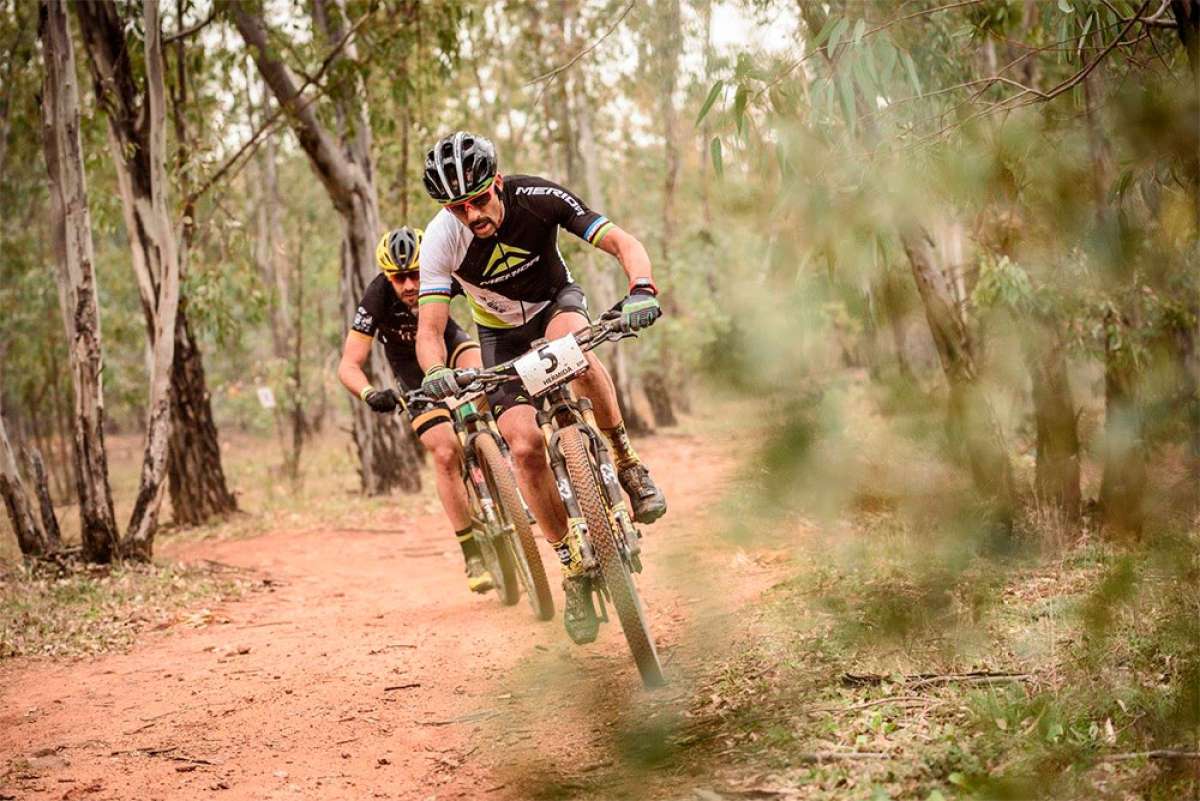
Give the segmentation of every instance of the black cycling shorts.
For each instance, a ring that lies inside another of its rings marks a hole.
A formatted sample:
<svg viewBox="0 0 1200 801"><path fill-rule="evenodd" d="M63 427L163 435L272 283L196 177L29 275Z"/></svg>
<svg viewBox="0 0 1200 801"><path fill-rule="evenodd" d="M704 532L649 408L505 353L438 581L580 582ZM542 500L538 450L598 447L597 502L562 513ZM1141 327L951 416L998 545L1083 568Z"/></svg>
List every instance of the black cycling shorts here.
<svg viewBox="0 0 1200 801"><path fill-rule="evenodd" d="M556 294L552 303L523 325L513 328L499 329L478 326L482 362L485 368L516 358L530 350L532 342L543 337L550 321L558 314L564 312L578 312L589 319L587 300L582 288L577 283L568 283ZM521 404L532 405L532 400L519 380L514 379L489 389L487 393L490 406L497 420L508 409Z"/></svg>
<svg viewBox="0 0 1200 801"><path fill-rule="evenodd" d="M427 431L440 424L452 422L451 412L444 403L415 403L406 407L414 433L419 437ZM453 339L453 349L448 352L448 363L450 367L455 367L460 356L464 353L480 346L464 332L460 331ZM420 386L419 380L415 386Z"/></svg>

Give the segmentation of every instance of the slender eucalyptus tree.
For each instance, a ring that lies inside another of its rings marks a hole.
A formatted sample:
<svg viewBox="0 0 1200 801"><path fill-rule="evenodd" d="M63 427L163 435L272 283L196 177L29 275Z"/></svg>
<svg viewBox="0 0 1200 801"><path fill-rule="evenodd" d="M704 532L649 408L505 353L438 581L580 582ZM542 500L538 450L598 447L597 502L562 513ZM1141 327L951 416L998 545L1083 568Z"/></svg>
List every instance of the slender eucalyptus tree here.
<svg viewBox="0 0 1200 801"><path fill-rule="evenodd" d="M40 25L45 73L43 88L43 142L49 181L51 244L58 271L59 294L74 387L75 478L80 507L81 542L84 559L93 562L109 562L116 554L119 539L110 486L104 436L104 407L101 330L94 262L94 252L85 167L80 134L80 110L75 57L64 0L42 0Z"/></svg>
<svg viewBox="0 0 1200 801"><path fill-rule="evenodd" d="M126 558L147 560L151 557L160 506L167 485L166 474L171 428L171 374L174 360L180 289L180 261L177 236L167 202L165 69L158 1L146 0L142 6L144 87L140 92L131 57L137 49L134 33L113 0L74 4L87 49L97 98L107 117L110 143L134 267L152 349L144 451L139 485L128 530L120 548Z"/></svg>

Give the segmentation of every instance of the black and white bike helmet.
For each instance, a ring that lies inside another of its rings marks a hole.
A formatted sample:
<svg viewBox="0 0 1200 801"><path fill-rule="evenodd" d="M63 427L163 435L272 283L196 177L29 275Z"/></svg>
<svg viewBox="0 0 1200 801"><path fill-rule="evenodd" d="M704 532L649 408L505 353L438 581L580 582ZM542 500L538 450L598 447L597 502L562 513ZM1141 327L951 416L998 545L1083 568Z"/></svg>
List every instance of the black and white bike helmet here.
<svg viewBox="0 0 1200 801"><path fill-rule="evenodd" d="M497 163L495 148L492 142L486 138L464 131L459 131L443 138L427 153L424 172L424 183L427 191L434 200L443 205L461 202L485 191L489 188L496 175Z"/></svg>
<svg viewBox="0 0 1200 801"><path fill-rule="evenodd" d="M391 276L400 273L414 272L419 270L419 251L423 233L422 229L412 229L406 226L385 233L381 238L376 249L377 266L384 274Z"/></svg>

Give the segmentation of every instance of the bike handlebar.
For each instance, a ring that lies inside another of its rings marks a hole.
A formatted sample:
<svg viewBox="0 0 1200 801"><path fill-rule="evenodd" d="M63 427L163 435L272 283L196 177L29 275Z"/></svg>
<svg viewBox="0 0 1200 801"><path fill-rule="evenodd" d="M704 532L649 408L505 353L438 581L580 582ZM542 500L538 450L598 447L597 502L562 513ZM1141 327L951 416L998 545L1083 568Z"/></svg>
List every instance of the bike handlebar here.
<svg viewBox="0 0 1200 801"><path fill-rule="evenodd" d="M621 317L619 304L615 307L604 313L597 322L572 334L581 350L586 353L603 343L638 336L628 329ZM489 368L468 368L455 371L455 379L458 385L460 395L470 390L479 391L486 387L517 379L514 365L520 356Z"/></svg>

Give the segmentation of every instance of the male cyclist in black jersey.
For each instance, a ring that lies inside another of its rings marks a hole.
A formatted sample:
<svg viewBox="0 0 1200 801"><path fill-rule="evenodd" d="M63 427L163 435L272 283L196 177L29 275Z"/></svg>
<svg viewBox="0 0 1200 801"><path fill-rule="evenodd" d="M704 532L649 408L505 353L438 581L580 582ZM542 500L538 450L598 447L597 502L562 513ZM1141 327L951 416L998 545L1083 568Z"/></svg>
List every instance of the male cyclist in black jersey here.
<svg viewBox="0 0 1200 801"><path fill-rule="evenodd" d="M373 388L362 368L369 356L374 337L379 336L398 385L405 391L420 387L423 374L416 357L417 312L422 230L403 227L384 234L375 250L380 273L365 290L345 342L337 375L344 386L379 413L392 413L402 404L395 390ZM407 409L414 431L433 459L436 489L462 550L471 591L486 592L494 584L474 540L472 523L460 471L461 451L448 408L440 404L414 404ZM442 339L449 363L462 368L480 366L479 347L457 323L448 318Z"/></svg>
<svg viewBox="0 0 1200 801"><path fill-rule="evenodd" d="M587 303L581 287L574 282L556 244L559 226L617 258L630 280L629 294L622 302L622 315L631 331L649 326L661 315L647 251L637 239L586 206L575 194L552 182L535 176L498 174L495 150L489 139L459 131L439 141L426 157L424 181L428 193L444 207L427 226L422 252L419 325L417 339L418 358L426 372L423 386L433 397L447 397L456 388L443 341L453 280L466 294L478 327L484 365L491 366L525 353L535 339L560 337L588 326ZM488 393L491 406L511 450L523 492L543 530L563 561L566 631L579 643L593 640L598 629L590 601L574 578L581 572L577 535L568 531L568 521L548 464L534 406L519 384L509 382ZM626 433L611 378L598 359L588 353L589 371L574 382L574 388L592 401L597 422L612 443L620 482L629 496L636 521L650 523L666 512L666 501L635 452Z"/></svg>

